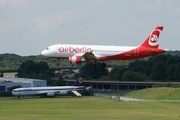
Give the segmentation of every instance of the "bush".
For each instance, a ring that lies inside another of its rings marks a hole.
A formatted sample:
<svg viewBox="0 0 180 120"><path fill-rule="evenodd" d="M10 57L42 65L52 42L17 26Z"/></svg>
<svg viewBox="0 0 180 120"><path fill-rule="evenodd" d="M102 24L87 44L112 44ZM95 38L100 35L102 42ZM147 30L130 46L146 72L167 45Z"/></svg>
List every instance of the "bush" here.
<svg viewBox="0 0 180 120"><path fill-rule="evenodd" d="M81 90L83 91L78 91L84 96L92 96L93 95L93 91L91 90Z"/></svg>
<svg viewBox="0 0 180 120"><path fill-rule="evenodd" d="M0 96L3 97L8 97L13 95L9 92L0 92Z"/></svg>
<svg viewBox="0 0 180 120"><path fill-rule="evenodd" d="M173 84L169 82L168 82L164 84L156 84L151 87L165 87L178 88L180 87L180 84L176 85L177 84Z"/></svg>

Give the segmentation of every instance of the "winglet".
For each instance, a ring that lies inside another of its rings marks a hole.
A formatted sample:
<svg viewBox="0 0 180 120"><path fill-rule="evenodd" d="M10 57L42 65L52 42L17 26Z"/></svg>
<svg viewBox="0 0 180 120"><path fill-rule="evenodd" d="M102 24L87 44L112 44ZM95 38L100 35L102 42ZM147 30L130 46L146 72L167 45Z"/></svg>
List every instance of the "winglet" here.
<svg viewBox="0 0 180 120"><path fill-rule="evenodd" d="M84 73L80 73L79 77L77 79L73 85L71 86L83 86L84 80Z"/></svg>
<svg viewBox="0 0 180 120"><path fill-rule="evenodd" d="M154 48L158 48L159 45L158 40L160 35L160 31L163 31L163 26L157 26L146 39L146 40L140 45L143 46Z"/></svg>

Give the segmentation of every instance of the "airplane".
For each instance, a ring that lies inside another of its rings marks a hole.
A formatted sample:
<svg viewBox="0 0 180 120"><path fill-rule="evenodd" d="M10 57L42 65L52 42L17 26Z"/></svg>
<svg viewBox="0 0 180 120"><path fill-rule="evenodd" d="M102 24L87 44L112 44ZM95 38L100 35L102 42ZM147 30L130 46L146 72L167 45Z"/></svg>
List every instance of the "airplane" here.
<svg viewBox="0 0 180 120"><path fill-rule="evenodd" d="M106 65L104 62L104 61L111 60L132 60L146 57L153 56L164 53L167 50L159 48L159 44L158 42L160 34L160 33L163 29L163 26L157 26L148 36L141 45L135 47L129 46L113 46L93 45L83 45L63 44L57 44L49 46L49 47L41 52L42 55L46 57L52 58L56 58L58 60L57 67L59 64L60 59L68 59L71 65L72 64L80 64L84 62L90 63L89 62L93 63L93 67L96 67L96 64L94 64L98 61L102 61L101 65L102 67L106 67Z"/></svg>
<svg viewBox="0 0 180 120"><path fill-rule="evenodd" d="M64 95L68 93L70 91L75 94L75 95L81 97L79 96L83 96L76 90L81 90L85 88L83 85L84 81L84 73L80 73L79 77L77 79L73 85L71 86L60 86L44 87L35 87L21 88L17 88L12 90L12 95L17 96L18 96L19 99L22 96L33 96L38 95L42 97L44 96L45 97L53 97L56 95L54 94L59 94Z"/></svg>

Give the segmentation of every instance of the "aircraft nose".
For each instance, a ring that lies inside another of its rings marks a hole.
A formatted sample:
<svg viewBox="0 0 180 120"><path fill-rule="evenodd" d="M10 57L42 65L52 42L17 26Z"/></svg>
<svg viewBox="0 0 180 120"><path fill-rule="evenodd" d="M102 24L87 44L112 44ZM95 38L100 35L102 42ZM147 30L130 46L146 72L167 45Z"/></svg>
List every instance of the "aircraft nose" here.
<svg viewBox="0 0 180 120"><path fill-rule="evenodd" d="M46 51L44 49L41 53L41 55L45 56L46 55Z"/></svg>
<svg viewBox="0 0 180 120"><path fill-rule="evenodd" d="M13 91L11 91L11 95L15 95L17 94Z"/></svg>

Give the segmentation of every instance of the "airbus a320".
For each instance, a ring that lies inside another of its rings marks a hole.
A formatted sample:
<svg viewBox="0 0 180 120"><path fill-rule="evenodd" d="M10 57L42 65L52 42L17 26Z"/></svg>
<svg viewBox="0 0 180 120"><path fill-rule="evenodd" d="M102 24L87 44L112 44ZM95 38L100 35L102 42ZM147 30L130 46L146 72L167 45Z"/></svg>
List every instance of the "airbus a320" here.
<svg viewBox="0 0 180 120"><path fill-rule="evenodd" d="M92 62L94 67L96 67L96 62L98 61L102 61L101 67L106 67L106 65L104 62L104 61L111 60L132 60L146 57L153 56L164 53L166 51L163 49L159 48L159 44L158 42L160 34L160 33L163 29L163 26L157 26L148 36L141 45L135 47L129 46L113 46L93 45L83 45L63 44L57 44L49 46L47 49L43 50L41 54L44 56L51 58L56 58L58 61L57 65L59 65L59 60L62 59L68 59L71 65L72 64L80 64L84 62Z"/></svg>

